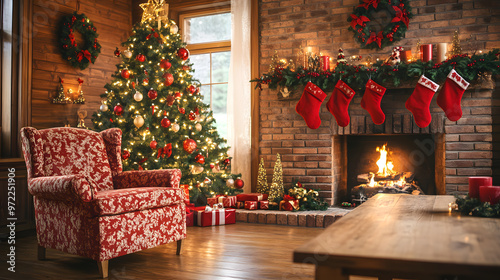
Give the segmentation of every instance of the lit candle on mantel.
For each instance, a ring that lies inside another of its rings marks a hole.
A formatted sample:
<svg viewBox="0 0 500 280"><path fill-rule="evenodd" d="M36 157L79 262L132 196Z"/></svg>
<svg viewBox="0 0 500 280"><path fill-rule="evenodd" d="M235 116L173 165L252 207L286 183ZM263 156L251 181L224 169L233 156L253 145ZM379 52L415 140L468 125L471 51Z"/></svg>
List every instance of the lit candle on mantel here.
<svg viewBox="0 0 500 280"><path fill-rule="evenodd" d="M320 56L322 60L321 59L322 65L322 70L325 72L329 71L330 67L330 57L326 55L324 55L321 53L320 52Z"/></svg>
<svg viewBox="0 0 500 280"><path fill-rule="evenodd" d="M482 186L492 186L492 177L470 177L468 178L469 182L469 197L474 198L479 198L479 187Z"/></svg>

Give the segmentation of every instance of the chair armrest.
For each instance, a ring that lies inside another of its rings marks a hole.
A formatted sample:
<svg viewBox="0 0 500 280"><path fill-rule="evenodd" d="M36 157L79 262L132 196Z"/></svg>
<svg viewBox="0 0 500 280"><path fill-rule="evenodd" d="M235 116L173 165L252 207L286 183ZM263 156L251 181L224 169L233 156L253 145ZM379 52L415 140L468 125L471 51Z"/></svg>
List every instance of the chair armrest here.
<svg viewBox="0 0 500 280"><path fill-rule="evenodd" d="M54 200L60 200L71 201L77 199L87 202L91 201L93 197L93 191L88 181L84 175L67 175L63 176L39 177L29 179L28 184L28 191L34 196Z"/></svg>
<svg viewBox="0 0 500 280"><path fill-rule="evenodd" d="M123 172L117 175L113 176L113 184L115 189L127 188L148 187L166 187L179 188L181 173L180 169L161 169L159 170L129 171Z"/></svg>

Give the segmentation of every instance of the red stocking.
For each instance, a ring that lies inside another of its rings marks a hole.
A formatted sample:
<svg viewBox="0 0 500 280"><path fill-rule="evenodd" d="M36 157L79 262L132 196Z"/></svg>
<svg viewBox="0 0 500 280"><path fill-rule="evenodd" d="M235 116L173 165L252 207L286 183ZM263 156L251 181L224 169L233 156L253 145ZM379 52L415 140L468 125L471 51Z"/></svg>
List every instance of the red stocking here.
<svg viewBox="0 0 500 280"><path fill-rule="evenodd" d="M312 83L308 82L300 99L296 106L296 112L302 116L306 122L307 126L312 129L316 129L320 126L321 122L319 115L320 108L321 104L327 96L319 87Z"/></svg>
<svg viewBox="0 0 500 280"><path fill-rule="evenodd" d="M455 121L459 120L462 116L461 104L461 100L464 92L470 84L463 78L452 68L437 98L437 103L443 110L450 121Z"/></svg>
<svg viewBox="0 0 500 280"><path fill-rule="evenodd" d="M327 109L334 115L339 126L344 127L348 125L350 121L350 118L348 112L348 107L350 102L355 94L355 91L350 88L347 84L340 80L339 80L336 85L334 90L327 104Z"/></svg>
<svg viewBox="0 0 500 280"><path fill-rule="evenodd" d="M420 78L414 91L405 103L405 107L412 112L416 123L418 127L422 128L426 127L430 124L431 120L431 116L429 108L432 99L435 93L438 89L439 85L435 83L423 75Z"/></svg>
<svg viewBox="0 0 500 280"><path fill-rule="evenodd" d="M380 106L381 101L384 94L387 89L379 85L370 79L367 83L365 92L361 101L361 105L363 109L367 110L370 114L373 121L376 125L382 124L385 120L385 115Z"/></svg>

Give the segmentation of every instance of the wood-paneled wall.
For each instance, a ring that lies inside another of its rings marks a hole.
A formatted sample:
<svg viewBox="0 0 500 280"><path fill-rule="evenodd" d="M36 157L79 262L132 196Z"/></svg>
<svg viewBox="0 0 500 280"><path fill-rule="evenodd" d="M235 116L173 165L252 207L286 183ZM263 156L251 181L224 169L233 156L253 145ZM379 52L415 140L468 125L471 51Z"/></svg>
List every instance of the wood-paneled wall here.
<svg viewBox="0 0 500 280"><path fill-rule="evenodd" d="M92 113L98 110L101 98L98 96L104 92L104 85L111 80L111 74L116 71L116 64L120 63L121 59L115 57L113 53L116 47L120 47L121 42L125 41L130 34L132 26L132 10L137 8L132 7L132 0L81 0L79 13L84 13L94 24L99 35L98 39L102 47L101 52L96 61L84 70L74 68L61 57L59 46L59 24L61 17L71 13L76 10L77 0L60 0L54 1L34 0L33 19L33 47L32 104L32 126L39 129L51 127L63 126L66 117L73 127L77 125L77 111L81 109L88 112L86 123L87 127L92 127L91 118ZM65 90L71 88L76 96L78 85L77 78L84 79L83 89L86 100L85 104L75 104L63 105L51 103L51 99L55 96L60 76L64 81Z"/></svg>

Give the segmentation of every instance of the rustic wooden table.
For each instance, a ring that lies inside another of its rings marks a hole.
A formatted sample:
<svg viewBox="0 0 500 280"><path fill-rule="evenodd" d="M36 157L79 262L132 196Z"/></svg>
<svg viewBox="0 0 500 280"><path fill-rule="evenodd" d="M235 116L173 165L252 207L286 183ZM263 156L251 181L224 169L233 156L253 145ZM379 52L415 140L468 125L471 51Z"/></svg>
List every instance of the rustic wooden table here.
<svg viewBox="0 0 500 280"><path fill-rule="evenodd" d="M294 252L294 262L316 264L316 279L337 279L348 280L350 275L374 276L380 279L404 278L415 279L440 279L444 276L461 276L457 279L500 279L500 219L461 216L457 213L449 211L449 203L454 201L454 197L446 195L436 196L420 196L389 194L378 194L335 223L318 236L298 248Z"/></svg>

